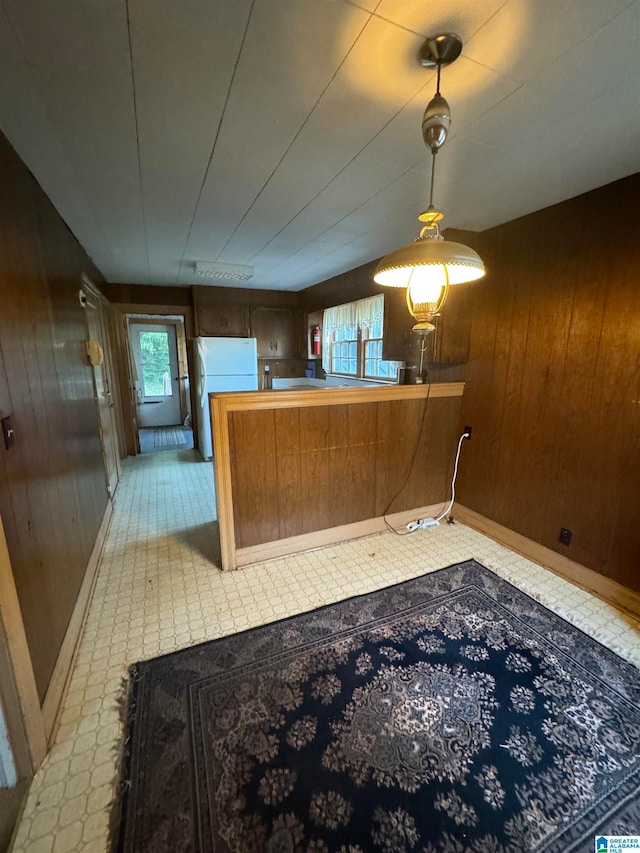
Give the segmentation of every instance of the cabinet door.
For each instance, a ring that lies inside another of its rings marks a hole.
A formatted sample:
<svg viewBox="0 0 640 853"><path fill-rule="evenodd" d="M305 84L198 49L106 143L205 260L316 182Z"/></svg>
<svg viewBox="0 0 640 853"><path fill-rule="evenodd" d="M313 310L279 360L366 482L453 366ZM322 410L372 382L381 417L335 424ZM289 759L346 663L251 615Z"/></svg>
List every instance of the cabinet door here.
<svg viewBox="0 0 640 853"><path fill-rule="evenodd" d="M257 338L258 356L262 358L286 358L298 356L298 315L295 310L286 308L257 308L252 311L251 324L251 330L252 336Z"/></svg>
<svg viewBox="0 0 640 853"><path fill-rule="evenodd" d="M472 307L472 302L476 289L473 284L455 286L450 289L441 317L437 318L434 346L434 361L441 364L457 364L466 363L469 359L470 336Z"/></svg>
<svg viewBox="0 0 640 853"><path fill-rule="evenodd" d="M274 334L276 345L276 355L282 357L296 357L299 353L299 328L300 316L294 309L282 309L274 312L273 324L274 328Z"/></svg>
<svg viewBox="0 0 640 853"><path fill-rule="evenodd" d="M388 292L384 294L383 356L384 360L398 360L413 363L418 352L417 348L418 336L412 333L412 327L415 322L407 309L405 293L404 289L388 288Z"/></svg>
<svg viewBox="0 0 640 853"><path fill-rule="evenodd" d="M436 330L427 336L425 357L430 362L440 364L460 364L468 362L471 313L470 300L473 290L461 285L451 288L441 315L435 321ZM421 337L411 331L415 321L407 309L404 289L389 289L389 293L385 295L385 304L383 346L383 358L404 361L408 364L417 364L420 358Z"/></svg>
<svg viewBox="0 0 640 853"><path fill-rule="evenodd" d="M228 336L247 337L249 333L248 313L247 306L240 304L213 303L211 304L198 306L198 335L203 336Z"/></svg>
<svg viewBox="0 0 640 853"><path fill-rule="evenodd" d="M257 349L258 357L266 358L270 358L275 356L272 314L271 309L254 309L251 313L251 336L257 338Z"/></svg>

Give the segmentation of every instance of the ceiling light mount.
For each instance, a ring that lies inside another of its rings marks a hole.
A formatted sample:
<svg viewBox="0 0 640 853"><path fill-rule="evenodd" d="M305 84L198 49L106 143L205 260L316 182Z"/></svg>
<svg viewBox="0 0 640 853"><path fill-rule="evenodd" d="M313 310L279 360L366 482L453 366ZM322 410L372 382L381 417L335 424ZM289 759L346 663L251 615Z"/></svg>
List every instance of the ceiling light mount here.
<svg viewBox="0 0 640 853"><path fill-rule="evenodd" d="M454 33L446 33L427 38L419 52L419 59L420 63L423 67L430 68L446 66L454 62L459 56L462 50L463 43L461 37Z"/></svg>
<svg viewBox="0 0 640 853"><path fill-rule="evenodd" d="M457 59L462 49L462 39L453 33L446 33L428 38L419 52L419 61L425 68L437 67L436 93L425 109L422 122L423 139L432 156L429 202L428 209L419 215L420 222L424 223L419 235L413 243L395 250L381 260L374 274L374 281L384 286L406 288L407 308L416 321L413 330L424 335L435 329L433 321L439 314L445 302L450 286L478 279L486 273L481 259L474 250L462 244L446 240L441 236L439 223L444 214L433 205L433 196L436 155L446 140L451 122L451 114L448 102L440 93L440 74L442 66L449 65Z"/></svg>

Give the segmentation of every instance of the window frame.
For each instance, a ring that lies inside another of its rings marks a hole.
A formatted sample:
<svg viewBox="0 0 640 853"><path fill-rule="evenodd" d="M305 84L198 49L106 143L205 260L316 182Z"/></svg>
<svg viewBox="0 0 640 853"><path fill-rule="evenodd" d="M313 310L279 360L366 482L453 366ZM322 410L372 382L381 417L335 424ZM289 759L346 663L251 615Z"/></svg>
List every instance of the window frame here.
<svg viewBox="0 0 640 853"><path fill-rule="evenodd" d="M356 321L352 327L344 327L355 332L355 337L340 338L341 329L334 329L325 339L324 345L329 348L328 356L329 368L326 372L330 375L353 379L361 379L367 381L393 384L397 383L397 368L403 365L401 361L386 359L381 358L384 344L384 323L382 319L379 324L379 329L372 326L362 326ZM373 342L377 342L380 355L373 358L377 363L383 362L390 362L396 364L395 375L367 374L367 361L373 360L367 357L367 345ZM345 360L351 360L354 356L335 355L335 348L346 343L355 344L355 350L356 372L346 372L342 369ZM372 329L380 333L371 338L369 334ZM357 302L345 303L355 306Z"/></svg>

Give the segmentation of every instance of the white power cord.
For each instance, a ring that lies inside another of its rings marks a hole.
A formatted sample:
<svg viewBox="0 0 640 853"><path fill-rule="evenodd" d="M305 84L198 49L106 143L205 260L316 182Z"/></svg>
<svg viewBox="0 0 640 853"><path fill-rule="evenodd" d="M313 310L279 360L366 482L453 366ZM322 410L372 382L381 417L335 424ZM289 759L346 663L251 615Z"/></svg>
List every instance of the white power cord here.
<svg viewBox="0 0 640 853"><path fill-rule="evenodd" d="M465 439L471 439L470 432L465 431L460 437L458 442L451 485L451 498L448 504L441 514L436 518L417 519L417 521L408 523L406 527L411 532L421 528L438 526L440 522L450 511L455 500L455 486L457 475L462 443Z"/></svg>
<svg viewBox="0 0 640 853"><path fill-rule="evenodd" d="M435 520L437 523L449 513L455 500L455 486L462 443L466 439L470 439L470 432L464 432L459 439L457 449L451 486L451 499L447 507Z"/></svg>

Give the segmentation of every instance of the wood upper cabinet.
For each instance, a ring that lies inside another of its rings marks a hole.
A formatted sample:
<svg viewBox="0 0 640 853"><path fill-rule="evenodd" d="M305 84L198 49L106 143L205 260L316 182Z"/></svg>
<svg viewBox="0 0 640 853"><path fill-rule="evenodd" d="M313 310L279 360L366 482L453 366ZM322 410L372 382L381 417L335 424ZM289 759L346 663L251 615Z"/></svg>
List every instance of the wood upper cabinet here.
<svg viewBox="0 0 640 853"><path fill-rule="evenodd" d="M407 309L404 289L388 288L384 295L383 348L383 359L403 361L410 363L414 360L414 349L417 336L413 335L411 331L414 321Z"/></svg>
<svg viewBox="0 0 640 853"><path fill-rule="evenodd" d="M197 304L197 314L196 318L197 326L197 335L202 336L218 336L249 337L249 311L247 305L234 303L211 303L209 304Z"/></svg>
<svg viewBox="0 0 640 853"><path fill-rule="evenodd" d="M298 311L292 308L282 307L255 307L251 313L251 336L257 338L258 357L265 358L286 358L299 356L300 330L301 319Z"/></svg>
<svg viewBox="0 0 640 853"><path fill-rule="evenodd" d="M435 320L436 330L428 336L426 355L429 362L445 365L461 364L468 361L471 314L471 299L473 295L473 284L451 287L441 315ZM412 364L417 363L420 356L420 337L412 332L412 327L415 321L408 311L404 289L388 288L385 298L383 345L383 359L400 360Z"/></svg>

